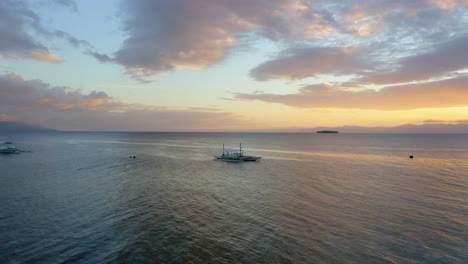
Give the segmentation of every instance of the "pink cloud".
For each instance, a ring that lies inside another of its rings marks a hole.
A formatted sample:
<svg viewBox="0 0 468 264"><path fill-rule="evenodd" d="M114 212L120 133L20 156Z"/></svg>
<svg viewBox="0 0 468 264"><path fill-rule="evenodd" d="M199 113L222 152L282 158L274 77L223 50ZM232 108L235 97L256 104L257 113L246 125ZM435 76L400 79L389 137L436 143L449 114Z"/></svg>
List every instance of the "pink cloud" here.
<svg viewBox="0 0 468 264"><path fill-rule="evenodd" d="M252 127L258 124L242 116L212 108L187 108L177 109L164 106L156 106L130 103L117 100L105 93L96 91L86 94L79 91L64 87L53 87L38 80L27 81L14 74L0 76L0 120L10 120L14 118L19 121L38 124L47 127L64 130L95 130L110 131L114 130L127 131L185 131L228 130L240 127Z"/></svg>
<svg viewBox="0 0 468 264"><path fill-rule="evenodd" d="M311 77L322 74L344 74L355 73L369 66L369 63L362 59L365 53L365 49L358 47L296 47L284 51L277 57L260 65L251 71L251 76L258 80L266 80L278 78L283 79L302 79L307 77Z"/></svg>

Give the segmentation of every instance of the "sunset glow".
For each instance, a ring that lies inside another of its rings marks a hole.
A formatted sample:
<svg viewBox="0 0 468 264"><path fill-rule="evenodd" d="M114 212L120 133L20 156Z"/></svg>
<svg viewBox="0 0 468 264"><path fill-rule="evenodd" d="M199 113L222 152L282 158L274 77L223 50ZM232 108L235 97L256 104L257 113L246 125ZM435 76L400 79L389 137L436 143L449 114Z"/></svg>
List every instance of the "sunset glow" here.
<svg viewBox="0 0 468 264"><path fill-rule="evenodd" d="M149 131L304 131L319 127L357 126L365 133L367 128L387 128L409 125L426 127L428 133L437 125L435 132L468 132L468 0L427 0L407 1L373 0L356 1L294 0L251 1L165 0L65 1L5 0L0 2L0 26L0 49L0 121L18 121L62 130Z"/></svg>

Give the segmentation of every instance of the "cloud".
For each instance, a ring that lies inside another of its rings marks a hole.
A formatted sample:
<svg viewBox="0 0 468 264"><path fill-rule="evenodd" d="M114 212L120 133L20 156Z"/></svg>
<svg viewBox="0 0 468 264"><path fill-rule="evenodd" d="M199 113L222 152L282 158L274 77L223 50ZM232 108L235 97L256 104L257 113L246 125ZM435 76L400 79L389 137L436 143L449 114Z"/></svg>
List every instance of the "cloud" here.
<svg viewBox="0 0 468 264"><path fill-rule="evenodd" d="M239 0L235 1L229 0L214 1L208 0L185 1L181 0L126 0L121 7L125 33L128 36L123 45L114 55L113 61L126 67L128 73L133 76L145 76L156 75L176 69L200 69L218 62L224 59L232 48L240 45L240 35L250 33L276 41L298 36L318 34L318 30L327 35L328 24L334 23L332 17L328 14L312 7L304 0ZM106 62L112 61L105 58Z"/></svg>
<svg viewBox="0 0 468 264"><path fill-rule="evenodd" d="M430 59L432 50L439 48L443 54L453 43L443 43L445 39L455 39L466 34L467 23L466 16L468 3L464 0L424 0L406 1L384 0L321 1L295 0L222 0L218 1L204 0L185 1L181 0L124 0L120 8L124 31L127 36L122 46L112 56L95 52L89 53L101 62L117 63L125 67L127 75L143 81L146 76L160 75L176 69L201 69L219 62L228 56L231 50L243 45L244 38L264 38L291 47L280 52L276 58L263 63L250 72L257 81L277 78L298 79L324 74L363 74L371 82L379 83L388 78L388 84L396 78L382 76L382 80L376 80L382 70L391 71L396 75L413 65L419 65ZM415 71L416 77L404 79L426 78L450 70L441 66L431 72Z"/></svg>
<svg viewBox="0 0 468 264"><path fill-rule="evenodd" d="M111 131L115 130L126 131L191 131L224 130L235 129L239 127L255 126L256 124L241 116L214 108L179 108L129 103L118 100L101 91L94 91L86 94L79 91L65 87L54 87L39 80L25 80L14 74L0 76L0 120L15 120L63 130L92 130Z"/></svg>
<svg viewBox="0 0 468 264"><path fill-rule="evenodd" d="M31 59L36 61L43 62L52 62L50 63L57 62L62 62L63 60L62 58L54 54L52 54L40 51L33 51L35 52L31 52L30 57L31 55Z"/></svg>
<svg viewBox="0 0 468 264"><path fill-rule="evenodd" d="M109 56L105 54L93 51L87 51L86 54L90 55L100 62L105 63L114 62L115 60Z"/></svg>
<svg viewBox="0 0 468 264"><path fill-rule="evenodd" d="M301 45L283 50L274 58L252 69L250 73L253 78L260 81L275 79L301 79L324 74L336 76L346 74L363 76L356 81L383 85L425 80L455 71L467 68L468 55L465 51L468 47L468 21L465 19L468 13L468 1L441 1L421 0L411 1L377 0L367 1L345 1L322 6L333 16L333 21L320 27L330 33L325 39L316 39L312 42L307 41L307 35L303 36Z"/></svg>
<svg viewBox="0 0 468 264"><path fill-rule="evenodd" d="M468 120L436 120L428 119L430 120L425 120L421 121L421 123L426 124L459 124L468 125Z"/></svg>
<svg viewBox="0 0 468 264"><path fill-rule="evenodd" d="M78 12L78 7L75 1L71 0L55 0L53 1L57 4L68 8L74 12Z"/></svg>
<svg viewBox="0 0 468 264"><path fill-rule="evenodd" d="M366 38L375 63L373 68L359 80L380 85L402 83L417 81L426 81L432 78L454 71L466 68L466 54L468 29L468 20L464 19L468 16L468 0L458 1L419 0L411 1L374 0L372 1L365 1L346 12L350 22L357 24L379 24L377 30Z"/></svg>
<svg viewBox="0 0 468 264"><path fill-rule="evenodd" d="M39 39L47 39L56 38L63 39L74 47L82 47L92 49L94 48L87 41L78 39L67 33L60 30L55 30L45 27L41 18L30 6L30 2L21 0L2 0L0 4L0 56L8 58L15 58L28 59L43 62L58 62L64 60L57 55L50 53L49 49ZM73 10L77 7L74 1L68 0L55 0L56 3L67 6Z"/></svg>
<svg viewBox="0 0 468 264"><path fill-rule="evenodd" d="M11 0L4 0L0 2L0 28L0 55L6 57L17 57L33 59L43 61L42 59L50 55L54 55L48 52L47 48L40 43L36 41L28 31L28 29L36 29L40 19L34 12L30 10L24 2Z"/></svg>
<svg viewBox="0 0 468 264"><path fill-rule="evenodd" d="M468 5L468 0L428 0L429 2L430 3L440 8L445 8L443 9L450 8L454 8L460 6L464 6Z"/></svg>
<svg viewBox="0 0 468 264"><path fill-rule="evenodd" d="M81 40L76 38L69 34L63 31L59 30L56 30L52 32L46 32L45 34L51 37L56 37L61 38L65 40L71 45L76 48L84 47L85 48L91 49L95 49L89 42L85 40Z"/></svg>
<svg viewBox="0 0 468 264"><path fill-rule="evenodd" d="M364 77L359 80L363 82L368 82L376 84L382 84L401 83L424 80L451 72L468 68L468 35L461 37L452 39L439 45L428 52L406 57L400 61L398 66L394 69L389 69L385 71L371 73L364 76Z"/></svg>
<svg viewBox="0 0 468 264"><path fill-rule="evenodd" d="M468 75L440 81L417 84L411 84L395 86L389 86L379 90L373 90L369 89L356 91L347 88L326 84L312 85L301 88L299 93L295 94L278 95L274 94L237 94L233 99L248 100L257 100L267 102L278 103L291 106L307 108L338 108L361 109L390 110L405 110L425 108L464 107L468 106Z"/></svg>
<svg viewBox="0 0 468 264"><path fill-rule="evenodd" d="M312 77L321 74L343 74L356 73L361 70L369 67L369 63L362 59L366 51L359 47L296 47L285 50L276 58L266 62L251 70L251 76L257 80L263 81L276 78L289 79L302 79L308 77Z"/></svg>

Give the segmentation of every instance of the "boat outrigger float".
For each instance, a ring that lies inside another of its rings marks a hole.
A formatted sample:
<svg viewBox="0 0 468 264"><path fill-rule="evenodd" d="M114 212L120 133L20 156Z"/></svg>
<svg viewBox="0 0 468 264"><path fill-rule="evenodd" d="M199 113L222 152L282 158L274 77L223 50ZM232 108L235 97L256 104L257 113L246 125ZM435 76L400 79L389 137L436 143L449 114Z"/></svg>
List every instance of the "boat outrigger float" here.
<svg viewBox="0 0 468 264"><path fill-rule="evenodd" d="M244 155L241 143L239 150L235 149L225 149L223 143L223 154L220 156L213 156L218 160L220 160L230 162L254 162L258 161L262 158L261 157L255 156L248 156Z"/></svg>

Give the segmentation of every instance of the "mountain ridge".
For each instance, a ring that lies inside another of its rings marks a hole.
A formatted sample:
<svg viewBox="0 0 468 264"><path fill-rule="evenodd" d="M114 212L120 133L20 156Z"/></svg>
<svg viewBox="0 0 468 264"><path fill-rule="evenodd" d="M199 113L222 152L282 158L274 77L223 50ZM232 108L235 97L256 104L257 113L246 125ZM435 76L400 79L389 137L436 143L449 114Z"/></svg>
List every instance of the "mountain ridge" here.
<svg viewBox="0 0 468 264"><path fill-rule="evenodd" d="M41 126L37 125L11 121L0 121L0 132L26 132L30 131L32 132L37 131L35 132L42 131L56 131L58 130L48 128Z"/></svg>

